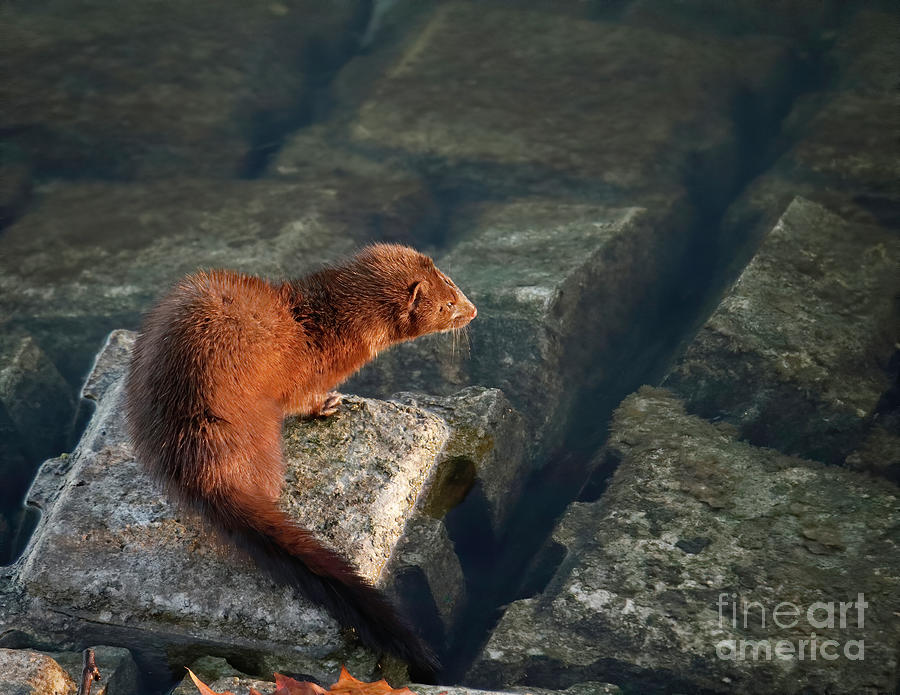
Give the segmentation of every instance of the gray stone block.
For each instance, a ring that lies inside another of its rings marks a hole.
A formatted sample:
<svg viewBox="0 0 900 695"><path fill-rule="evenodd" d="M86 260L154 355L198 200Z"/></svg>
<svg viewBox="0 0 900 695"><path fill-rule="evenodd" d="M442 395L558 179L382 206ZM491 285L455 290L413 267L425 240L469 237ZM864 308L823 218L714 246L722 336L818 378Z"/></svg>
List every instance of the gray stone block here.
<svg viewBox="0 0 900 695"><path fill-rule="evenodd" d="M378 153L401 154L442 179L476 183L484 190L513 190L517 187L600 192L654 190L695 176L707 186L709 196L723 195L735 185L738 172L737 132L732 117L733 102L739 93L754 99L782 92L788 54L782 42L761 38L721 40L705 36L703 43L643 28L583 20L569 14L524 10L520 6L462 2L440 3L424 25L412 32L392 63L366 82L359 78L360 107L347 128L351 141Z"/></svg>
<svg viewBox="0 0 900 695"><path fill-rule="evenodd" d="M298 122L309 108L317 72L334 68L349 56L363 27L367 3L355 0L320 3L313 0L291 0L276 4L255 1L126 3L111 6L103 2L56 0L49 5L11 5L4 10L4 39L0 55L10 77L0 84L0 100L5 104L0 120L6 149L50 176L144 179L186 174L226 179L253 170L253 163L278 136Z"/></svg>
<svg viewBox="0 0 900 695"><path fill-rule="evenodd" d="M897 488L881 480L737 442L729 428L685 414L683 403L667 391L645 387L620 404L598 465L611 458L620 462L610 484L598 501L572 504L552 536L567 552L543 594L511 603L467 677L468 684L499 688L512 683L558 688L587 679L606 680L646 693L693 692L728 693L872 693L890 691L897 682L900 593L900 556L896 531L900 516Z"/></svg>
<svg viewBox="0 0 900 695"><path fill-rule="evenodd" d="M67 644L109 642L128 647L165 649L174 664L198 650L266 664L274 668L314 674L326 681L342 661L356 674L371 674L374 657L348 641L325 611L275 585L246 560L210 538L196 518L182 516L148 478L131 453L123 422L123 379L134 335L120 330L110 336L84 391L98 402L96 412L73 456L48 461L31 490L30 501L45 514L23 558L14 567L13 583L24 587L26 602L22 610L3 615L3 630L51 641L63 635ZM338 414L319 421L288 420L283 436L287 471L282 507L354 562L365 577L389 590L396 589L406 573L416 572L446 627L455 620L465 588L459 562L436 510L448 511L434 500L456 496L441 469L469 456L479 478L489 480L523 464L524 437L520 420L497 391L474 389L454 399L431 399L428 410L413 405L347 396Z"/></svg>
<svg viewBox="0 0 900 695"><path fill-rule="evenodd" d="M6 649L0 648L0 691L6 695L75 695L77 686L67 673L49 656L35 651Z"/></svg>
<svg viewBox="0 0 900 695"><path fill-rule="evenodd" d="M684 397L692 411L709 418L721 418L738 426L741 435L756 444L832 463L840 462L862 441L882 394L892 385L889 363L900 335L900 320L895 299L900 286L900 238L878 227L849 223L816 204L799 198L793 202L759 248L756 255L687 348L663 383Z"/></svg>

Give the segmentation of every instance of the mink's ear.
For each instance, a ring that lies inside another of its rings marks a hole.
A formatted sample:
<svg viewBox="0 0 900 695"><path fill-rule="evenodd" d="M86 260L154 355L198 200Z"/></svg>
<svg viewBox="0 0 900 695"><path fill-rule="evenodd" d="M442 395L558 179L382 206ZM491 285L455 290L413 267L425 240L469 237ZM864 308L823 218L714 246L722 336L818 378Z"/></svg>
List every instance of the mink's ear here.
<svg viewBox="0 0 900 695"><path fill-rule="evenodd" d="M411 314L415 311L421 299L425 296L425 292L427 288L427 280L414 281L409 287L408 290L407 311Z"/></svg>

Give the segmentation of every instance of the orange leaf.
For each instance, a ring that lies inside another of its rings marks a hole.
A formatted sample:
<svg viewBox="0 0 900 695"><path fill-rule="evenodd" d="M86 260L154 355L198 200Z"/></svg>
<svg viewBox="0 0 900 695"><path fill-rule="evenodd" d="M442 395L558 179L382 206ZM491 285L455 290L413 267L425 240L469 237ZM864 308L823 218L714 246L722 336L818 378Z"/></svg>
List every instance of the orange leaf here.
<svg viewBox="0 0 900 695"><path fill-rule="evenodd" d="M271 695L327 695L327 692L320 686L314 683L306 681L302 682L275 672L276 691Z"/></svg>
<svg viewBox="0 0 900 695"><path fill-rule="evenodd" d="M199 679L190 669L187 669L190 677L199 690L201 695L235 695L230 692L217 693L211 689L201 681Z"/></svg>
<svg viewBox="0 0 900 695"><path fill-rule="evenodd" d="M331 695L417 695L407 688L394 689L384 680L368 683L359 680L350 675L346 668L342 665L339 679L336 683L332 685L328 692Z"/></svg>

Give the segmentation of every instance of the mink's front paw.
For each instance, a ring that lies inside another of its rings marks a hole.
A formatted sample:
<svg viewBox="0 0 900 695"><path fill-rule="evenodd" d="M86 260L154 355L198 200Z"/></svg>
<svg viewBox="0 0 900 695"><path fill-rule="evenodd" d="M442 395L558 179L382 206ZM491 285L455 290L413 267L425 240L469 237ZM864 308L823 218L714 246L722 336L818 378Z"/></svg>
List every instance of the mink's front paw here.
<svg viewBox="0 0 900 695"><path fill-rule="evenodd" d="M338 392L329 392L315 415L318 417L326 417L335 414L342 401L342 395Z"/></svg>

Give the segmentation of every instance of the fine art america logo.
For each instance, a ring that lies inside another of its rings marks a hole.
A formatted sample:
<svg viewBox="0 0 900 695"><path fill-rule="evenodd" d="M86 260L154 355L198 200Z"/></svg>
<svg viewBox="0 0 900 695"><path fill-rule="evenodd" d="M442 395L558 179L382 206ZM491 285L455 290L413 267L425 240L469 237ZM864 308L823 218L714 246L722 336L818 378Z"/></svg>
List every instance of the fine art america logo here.
<svg viewBox="0 0 900 695"><path fill-rule="evenodd" d="M782 634L786 631L802 634L803 638L761 639L725 639L717 643L716 652L719 659L736 661L797 660L819 660L833 661L842 658L858 661L864 660L864 639L832 639L843 636L840 630L863 629L865 622L865 610L868 606L863 593L859 593L855 601L818 601L805 606L786 601L768 607L759 601L746 601L736 594L719 594L718 605L719 627L732 629L775 630ZM825 631L827 636L817 633Z"/></svg>

